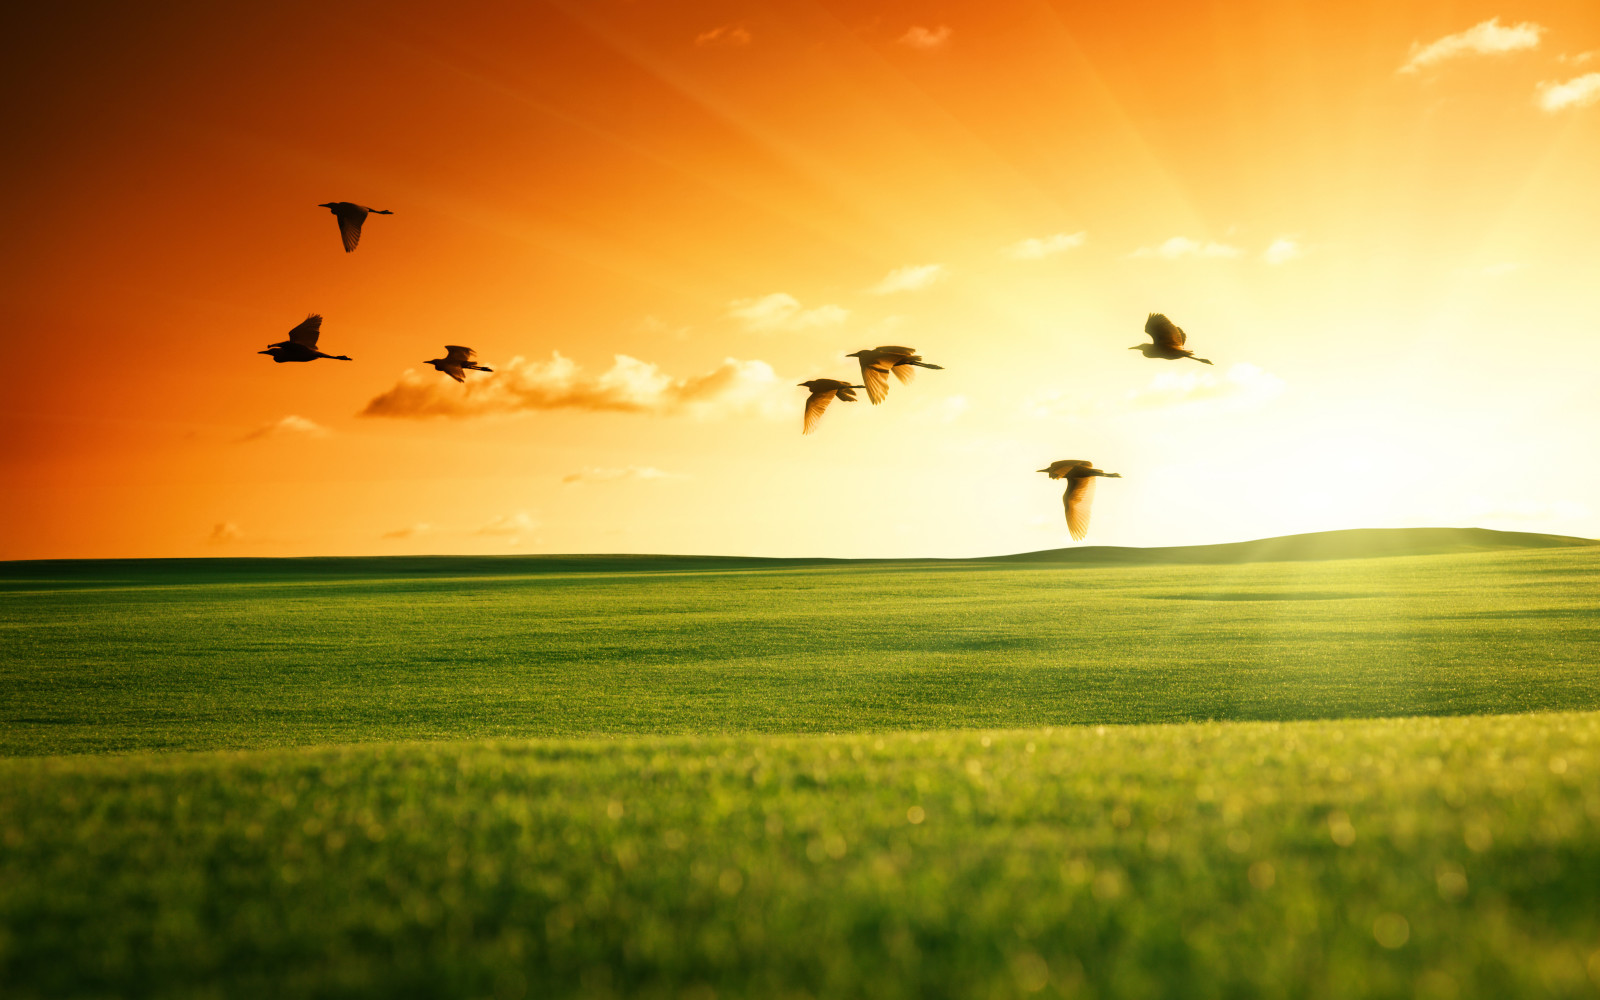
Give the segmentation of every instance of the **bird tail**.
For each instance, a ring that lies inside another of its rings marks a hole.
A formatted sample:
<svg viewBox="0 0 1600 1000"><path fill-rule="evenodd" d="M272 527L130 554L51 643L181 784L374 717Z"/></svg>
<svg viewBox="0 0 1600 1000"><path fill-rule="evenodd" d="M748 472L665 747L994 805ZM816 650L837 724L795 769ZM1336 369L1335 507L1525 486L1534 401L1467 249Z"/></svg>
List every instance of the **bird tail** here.
<svg viewBox="0 0 1600 1000"><path fill-rule="evenodd" d="M472 364L462 366L470 369L485 372L492 372L493 369L482 365Z"/></svg>
<svg viewBox="0 0 1600 1000"><path fill-rule="evenodd" d="M370 210L371 214L394 214L391 210Z"/></svg>
<svg viewBox="0 0 1600 1000"><path fill-rule="evenodd" d="M329 359L336 360L340 360L349 361L354 360L348 356L329 356Z"/></svg>
<svg viewBox="0 0 1600 1000"><path fill-rule="evenodd" d="M930 369L943 370L943 367L935 364L928 363L921 361L910 361L909 364L911 364Z"/></svg>
<svg viewBox="0 0 1600 1000"><path fill-rule="evenodd" d="M1105 473L1103 477L1110 478L1123 478L1122 474L1114 473Z"/></svg>

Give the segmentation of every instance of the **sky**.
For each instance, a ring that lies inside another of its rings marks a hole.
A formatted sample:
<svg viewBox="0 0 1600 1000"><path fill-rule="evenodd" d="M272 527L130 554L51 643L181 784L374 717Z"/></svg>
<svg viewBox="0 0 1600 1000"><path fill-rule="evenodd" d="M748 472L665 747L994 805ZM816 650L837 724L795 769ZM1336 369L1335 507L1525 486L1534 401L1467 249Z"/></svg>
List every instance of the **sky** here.
<svg viewBox="0 0 1600 1000"><path fill-rule="evenodd" d="M1034 470L1079 457L1124 477L1100 484L1087 544L1182 545L1349 527L1473 526L1600 537L1600 317L1600 6L1592 0L1525 2L1218 0L875 2L288 3L50 5L7 15L0 298L11 377L1 403L0 558L587 552L869 557L976 556L1070 545L1057 484ZM805 379L859 377L851 351L903 343L944 368L892 387L884 405L833 403L815 435L800 435ZM257 353L313 312L323 315L322 349L355 359L280 365ZM1150 311L1167 313L1211 366L1130 352ZM449 344L470 345L494 372L459 385L425 365ZM323 201L383 207L348 255Z"/></svg>

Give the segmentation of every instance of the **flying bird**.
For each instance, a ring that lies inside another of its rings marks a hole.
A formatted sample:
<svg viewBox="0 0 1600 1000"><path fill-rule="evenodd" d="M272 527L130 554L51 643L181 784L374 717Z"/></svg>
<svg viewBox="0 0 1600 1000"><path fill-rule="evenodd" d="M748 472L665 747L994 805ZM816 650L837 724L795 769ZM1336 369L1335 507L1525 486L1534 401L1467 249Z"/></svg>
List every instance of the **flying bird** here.
<svg viewBox="0 0 1600 1000"><path fill-rule="evenodd" d="M815 379L797 384L812 390L806 401L804 417L803 434L809 434L814 431L829 403L835 398L848 402L857 401L853 389L867 386L854 386L845 381L830 379Z"/></svg>
<svg viewBox="0 0 1600 1000"><path fill-rule="evenodd" d="M354 251L359 243L363 224L369 214L378 214L391 215L392 211L374 209L348 202L335 202L318 205L329 209L336 216L344 248L347 253Z"/></svg>
<svg viewBox="0 0 1600 1000"><path fill-rule="evenodd" d="M276 363L295 362L307 362L322 358L350 361L351 357L329 355L317 349L322 316L313 314L290 331L287 340L269 345L268 349L257 353L270 355Z"/></svg>
<svg viewBox="0 0 1600 1000"><path fill-rule="evenodd" d="M1170 321L1165 315L1153 313L1149 314L1143 331L1152 337L1153 343L1136 345L1128 349L1140 350L1146 358L1173 360L1184 358L1189 358L1209 365L1214 364L1210 360L1196 357L1193 351L1185 349L1186 335L1182 329Z"/></svg>
<svg viewBox="0 0 1600 1000"><path fill-rule="evenodd" d="M487 372L492 372L493 369L474 363L475 352L472 348L456 345L446 345L446 357L433 359L426 363L459 382L465 382L463 369Z"/></svg>
<svg viewBox="0 0 1600 1000"><path fill-rule="evenodd" d="M915 368L911 366L942 370L942 366L924 362L913 348L896 346L881 346L874 349L855 352L845 356L858 358L868 395L874 405L881 404L886 397L889 385L887 375L892 371L903 384L913 382Z"/></svg>
<svg viewBox="0 0 1600 1000"><path fill-rule="evenodd" d="M1063 495L1065 516L1073 540L1081 540L1087 535L1090 518L1090 512L1097 477L1122 478L1121 474L1105 472L1095 468L1088 460L1060 460L1051 463L1049 467L1037 471L1047 473L1051 479L1068 479L1068 485Z"/></svg>

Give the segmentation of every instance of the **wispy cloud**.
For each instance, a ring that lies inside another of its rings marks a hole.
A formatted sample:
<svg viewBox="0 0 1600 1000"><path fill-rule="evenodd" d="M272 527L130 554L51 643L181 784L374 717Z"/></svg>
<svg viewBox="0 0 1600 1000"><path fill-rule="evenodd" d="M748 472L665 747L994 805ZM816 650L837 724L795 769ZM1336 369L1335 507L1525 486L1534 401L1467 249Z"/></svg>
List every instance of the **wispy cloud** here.
<svg viewBox="0 0 1600 1000"><path fill-rule="evenodd" d="M1129 256L1138 258L1155 257L1174 259L1189 257L1220 258L1232 258L1240 256L1242 252L1239 248L1230 245L1213 242L1204 243L1181 236L1174 236L1156 247L1142 247L1132 252Z"/></svg>
<svg viewBox="0 0 1600 1000"><path fill-rule="evenodd" d="M243 442L260 440L271 437L306 437L315 438L326 437L329 433L327 429L306 418L291 414L274 421L270 421L252 430L238 439Z"/></svg>
<svg viewBox="0 0 1600 1000"><path fill-rule="evenodd" d="M1080 231L1075 233L1059 233L1041 238L1030 238L1011 245L1003 250L1007 255L1019 259L1038 259L1057 254L1082 246L1086 240L1086 232Z"/></svg>
<svg viewBox="0 0 1600 1000"><path fill-rule="evenodd" d="M380 537L387 539L409 539L421 536L430 532L432 528L430 524L420 522L407 527L386 532Z"/></svg>
<svg viewBox="0 0 1600 1000"><path fill-rule="evenodd" d="M573 484L589 482L613 482L625 480L638 480L645 481L684 478L679 475L648 466L628 466L624 467L587 467L582 470L562 476L562 483Z"/></svg>
<svg viewBox="0 0 1600 1000"><path fill-rule="evenodd" d="M796 298L786 293L779 292L756 298L734 300L729 304L728 315L743 324L748 331L760 332L798 331L842 323L850 315L848 310L836 305L824 305L805 310Z"/></svg>
<svg viewBox="0 0 1600 1000"><path fill-rule="evenodd" d="M739 24L728 24L701 33L695 37L695 45L704 47L709 46L740 47L750 45L754 38L749 30Z"/></svg>
<svg viewBox="0 0 1600 1000"><path fill-rule="evenodd" d="M1400 73L1415 74L1427 67L1443 61L1470 55L1494 55L1538 47L1544 27L1532 22L1525 22L1512 26L1501 26L1496 16L1456 34L1448 35L1428 44L1414 43L1408 61L1399 68Z"/></svg>
<svg viewBox="0 0 1600 1000"><path fill-rule="evenodd" d="M942 279L946 273L942 264L934 264L905 266L892 270L879 282L867 290L870 294L885 295L925 288Z"/></svg>
<svg viewBox="0 0 1600 1000"><path fill-rule="evenodd" d="M1600 103L1600 72L1593 72L1574 78L1563 83L1551 81L1539 83L1537 90L1537 104L1548 113L1553 113L1569 108L1581 107Z"/></svg>
<svg viewBox="0 0 1600 1000"><path fill-rule="evenodd" d="M897 39L898 44L924 51L936 51L947 46L953 34L952 29L945 24L934 28L919 26L913 26Z"/></svg>
<svg viewBox="0 0 1600 1000"><path fill-rule="evenodd" d="M557 352L545 363L516 357L487 377L460 384L408 370L395 386L371 400L360 415L388 417L466 417L561 409L669 415L686 412L703 417L738 410L755 403L777 380L768 363L729 358L707 373L682 377L666 375L654 364L617 354L611 369L591 375Z"/></svg>
<svg viewBox="0 0 1600 1000"><path fill-rule="evenodd" d="M1093 416L1127 410L1160 410L1181 408L1191 413L1234 411L1254 408L1273 400L1285 390L1283 380L1253 364L1236 362L1220 375L1211 369L1162 371L1155 374L1146 385L1115 397L1088 397L1056 392L1035 395L1025 400L1024 409L1034 416Z"/></svg>
<svg viewBox="0 0 1600 1000"><path fill-rule="evenodd" d="M1272 242L1263 252L1262 257L1268 264L1279 265L1303 256L1305 251L1298 241L1287 237L1280 237Z"/></svg>
<svg viewBox="0 0 1600 1000"><path fill-rule="evenodd" d="M208 538L208 543L214 545L224 545L244 541L244 534L237 524L230 522L220 522L215 524Z"/></svg>
<svg viewBox="0 0 1600 1000"><path fill-rule="evenodd" d="M510 546L520 544L522 536L538 528L538 522L525 511L519 511L508 515L497 515L476 529L475 535L505 538Z"/></svg>

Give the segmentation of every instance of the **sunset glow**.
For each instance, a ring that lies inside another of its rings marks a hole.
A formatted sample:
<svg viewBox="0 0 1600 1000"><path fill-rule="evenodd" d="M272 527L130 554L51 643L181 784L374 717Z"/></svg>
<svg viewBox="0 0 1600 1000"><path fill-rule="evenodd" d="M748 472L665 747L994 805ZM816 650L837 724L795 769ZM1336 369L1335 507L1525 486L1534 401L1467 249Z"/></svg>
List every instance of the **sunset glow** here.
<svg viewBox="0 0 1600 1000"><path fill-rule="evenodd" d="M1173 546L1347 527L1459 525L1600 537L1600 352L1600 6L1590 0L1520 4L1178 3L605 3L280 4L244 12L206 6L35 12L11 36L4 74L14 95L5 172L4 312L14 367L0 415L6 431L0 558L625 551L904 557L984 555L1069 545L1058 486L1034 470L1077 457L1125 477L1100 484L1088 544ZM860 379L850 351L903 343L944 368L892 387L885 405L833 403L815 435L800 434L808 378ZM1213 366L1145 359L1132 350L1149 311L1169 314ZM280 366L256 353L315 311L326 349L355 360ZM390 208L346 255L324 201ZM470 345L489 368L459 384L426 365L450 344Z"/></svg>

